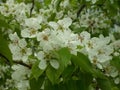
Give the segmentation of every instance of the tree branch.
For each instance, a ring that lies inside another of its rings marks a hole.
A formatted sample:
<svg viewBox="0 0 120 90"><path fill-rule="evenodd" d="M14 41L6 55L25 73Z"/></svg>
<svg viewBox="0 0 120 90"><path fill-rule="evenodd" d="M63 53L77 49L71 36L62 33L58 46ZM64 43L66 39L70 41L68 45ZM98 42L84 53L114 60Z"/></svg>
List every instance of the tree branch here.
<svg viewBox="0 0 120 90"><path fill-rule="evenodd" d="M77 13L77 16L78 18L81 12L86 6L84 3L79 9Z"/></svg>
<svg viewBox="0 0 120 90"><path fill-rule="evenodd" d="M13 61L13 63L21 65L26 67L30 69L32 68L32 65L29 65L21 61ZM0 52L0 56L5 59L5 63L6 63L11 66L11 64L8 58L2 54Z"/></svg>
<svg viewBox="0 0 120 90"><path fill-rule="evenodd" d="M12 61L16 64L19 64L23 66L28 67L30 70L32 67L32 66L22 62L23 61Z"/></svg>
<svg viewBox="0 0 120 90"><path fill-rule="evenodd" d="M0 57L4 58L6 64L7 63L9 66L10 64L9 59L2 54L0 52Z"/></svg>

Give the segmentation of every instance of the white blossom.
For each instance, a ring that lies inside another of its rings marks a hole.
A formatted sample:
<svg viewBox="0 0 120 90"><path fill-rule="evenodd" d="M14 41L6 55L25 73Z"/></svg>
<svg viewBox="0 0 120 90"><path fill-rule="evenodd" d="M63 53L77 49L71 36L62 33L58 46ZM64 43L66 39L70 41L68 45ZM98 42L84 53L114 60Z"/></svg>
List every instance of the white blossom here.
<svg viewBox="0 0 120 90"><path fill-rule="evenodd" d="M53 68L58 69L59 67L59 62L56 60L50 60L50 63Z"/></svg>
<svg viewBox="0 0 120 90"><path fill-rule="evenodd" d="M41 70L45 70L47 66L47 62L45 60L41 60L38 66Z"/></svg>
<svg viewBox="0 0 120 90"><path fill-rule="evenodd" d="M38 16L37 18L31 18L25 19L25 23L24 21L23 26L24 28L21 32L22 37L29 38L33 38L37 36L38 30L38 29L42 28L41 27L40 23L42 22L42 16Z"/></svg>
<svg viewBox="0 0 120 90"><path fill-rule="evenodd" d="M90 1L94 4L98 1L96 0L87 0L85 1Z"/></svg>
<svg viewBox="0 0 120 90"><path fill-rule="evenodd" d="M55 30L64 30L69 29L69 27L72 23L72 19L68 17L64 18L62 20L58 20L57 24L56 22L49 22L49 25Z"/></svg>
<svg viewBox="0 0 120 90"><path fill-rule="evenodd" d="M10 38L12 42L12 43L9 44L9 47L12 53L13 59L14 60L21 60L25 62L27 61L28 57L28 56L32 54L32 52L31 48L27 48L26 45L27 47L27 41L26 43L25 39L22 39L18 38L17 34L15 32L14 34L10 34Z"/></svg>
<svg viewBox="0 0 120 90"><path fill-rule="evenodd" d="M120 83L120 79L118 78L117 78L114 80L115 84L119 84Z"/></svg>
<svg viewBox="0 0 120 90"><path fill-rule="evenodd" d="M18 88L18 90L27 90L29 87L30 89L29 82L27 79L30 75L30 70L28 68L21 65L13 65L12 68L14 71L12 74L12 78L14 81L16 86L14 86Z"/></svg>

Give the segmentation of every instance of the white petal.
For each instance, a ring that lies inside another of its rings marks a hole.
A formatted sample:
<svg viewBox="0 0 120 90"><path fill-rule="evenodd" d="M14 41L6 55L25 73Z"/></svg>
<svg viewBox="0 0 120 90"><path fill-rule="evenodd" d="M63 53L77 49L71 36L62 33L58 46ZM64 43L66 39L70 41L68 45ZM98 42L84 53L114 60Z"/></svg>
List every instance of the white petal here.
<svg viewBox="0 0 120 90"><path fill-rule="evenodd" d="M40 23L42 22L43 18L43 17L39 15L37 18L37 22Z"/></svg>
<svg viewBox="0 0 120 90"><path fill-rule="evenodd" d="M32 49L31 48L27 48L26 50L26 54L29 55L33 54L32 53Z"/></svg>
<svg viewBox="0 0 120 90"><path fill-rule="evenodd" d="M111 74L112 77L114 77L118 76L118 71L113 71Z"/></svg>
<svg viewBox="0 0 120 90"><path fill-rule="evenodd" d="M28 60L28 55L24 55L23 57L22 55L22 61L26 63Z"/></svg>
<svg viewBox="0 0 120 90"><path fill-rule="evenodd" d="M57 60L50 60L50 63L53 68L58 69L59 68L59 64Z"/></svg>
<svg viewBox="0 0 120 90"><path fill-rule="evenodd" d="M37 58L40 60L43 60L45 56L45 55L43 51L39 51L37 54Z"/></svg>
<svg viewBox="0 0 120 90"><path fill-rule="evenodd" d="M19 39L19 38L16 32L13 34L9 34L9 36L10 40L14 41L18 41Z"/></svg>
<svg viewBox="0 0 120 90"><path fill-rule="evenodd" d="M100 69L103 69L103 66L99 63L97 63L97 67Z"/></svg>
<svg viewBox="0 0 120 90"><path fill-rule="evenodd" d="M39 68L43 70L45 70L47 66L47 64L45 60L41 60L39 64Z"/></svg>
<svg viewBox="0 0 120 90"><path fill-rule="evenodd" d="M29 37L30 35L29 34L29 30L27 29L25 29L21 31L21 36L24 37Z"/></svg>
<svg viewBox="0 0 120 90"><path fill-rule="evenodd" d="M57 28L58 30L58 24L55 22L49 22L49 24L52 28L56 30Z"/></svg>
<svg viewBox="0 0 120 90"><path fill-rule="evenodd" d="M92 0L92 3L95 4L96 2L96 0Z"/></svg>
<svg viewBox="0 0 120 90"><path fill-rule="evenodd" d="M20 47L22 48L26 47L27 43L26 43L25 39L22 39L18 41Z"/></svg>
<svg viewBox="0 0 120 90"><path fill-rule="evenodd" d="M118 78L117 78L114 80L115 84L119 84L120 83L120 79Z"/></svg>
<svg viewBox="0 0 120 90"><path fill-rule="evenodd" d="M21 60L22 56L22 54L18 52L15 52L17 53L12 55L13 59L14 60L16 61L19 60L17 61Z"/></svg>
<svg viewBox="0 0 120 90"><path fill-rule="evenodd" d="M62 19L64 20L59 20L58 23L58 25L59 23L62 27L67 28L72 24L72 19L68 17L66 18Z"/></svg>

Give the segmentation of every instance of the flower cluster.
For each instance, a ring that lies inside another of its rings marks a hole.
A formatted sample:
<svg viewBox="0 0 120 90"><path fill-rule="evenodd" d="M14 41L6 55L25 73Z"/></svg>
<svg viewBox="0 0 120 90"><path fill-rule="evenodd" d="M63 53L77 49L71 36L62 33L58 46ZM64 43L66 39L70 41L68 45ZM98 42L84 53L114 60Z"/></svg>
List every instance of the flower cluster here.
<svg viewBox="0 0 120 90"><path fill-rule="evenodd" d="M79 16L79 21L80 27L84 27L88 29L91 33L100 33L103 29L111 27L110 26L111 21L110 20L102 10L98 8L97 10L95 7L92 7L86 10L85 8L85 10L80 13L82 13L80 17Z"/></svg>
<svg viewBox="0 0 120 90"><path fill-rule="evenodd" d="M39 70L43 71L47 71L49 67L51 67L55 70L61 69L61 64L59 60L57 59L61 58L56 52L63 48L67 48L72 56L73 55L77 56L78 52L79 52L87 56L89 60L92 65L92 67L103 72L105 76L110 77L112 78L115 84L119 84L120 82L120 77L119 79L120 74L117 68L113 65L111 65L111 62L114 57L119 57L120 55L120 40L115 38L113 35L114 32L120 33L119 29L120 27L119 25L115 25L111 28L111 22L107 16L103 13L102 9L94 9L94 7L82 9L84 10L80 12L80 17L77 17L77 13L74 13L78 10L77 9L73 9L73 7L69 0L57 1L59 0L52 0L50 4L46 7L44 2L45 1L40 0L41 5L45 6L45 7L41 8L35 7L32 10L32 4L26 4L23 2L18 3L17 1L13 0L7 0L6 3L1 3L0 8L0 14L6 17L7 18L11 18L11 21L9 23L9 29L10 31L7 40L9 40L9 48L12 54L12 57L13 63L11 67L13 71L11 71L11 78L11 82L15 82L13 87L17 88L19 90L28 90L30 89L29 80L32 76L33 74L33 70L35 67ZM100 32L102 32L110 27L110 29L109 35L104 35ZM76 28L79 28L79 32L77 33L74 32ZM98 0L93 0L91 1L94 5ZM74 65L72 61L70 61L70 65ZM15 28L19 26L19 30ZM3 31L7 30L3 27ZM14 31L12 27L13 26L15 27ZM91 0L85 0L88 2ZM18 26L15 26L17 22ZM36 64L34 63L39 62ZM82 30L80 29L83 28ZM44 83L43 86L44 88Z"/></svg>

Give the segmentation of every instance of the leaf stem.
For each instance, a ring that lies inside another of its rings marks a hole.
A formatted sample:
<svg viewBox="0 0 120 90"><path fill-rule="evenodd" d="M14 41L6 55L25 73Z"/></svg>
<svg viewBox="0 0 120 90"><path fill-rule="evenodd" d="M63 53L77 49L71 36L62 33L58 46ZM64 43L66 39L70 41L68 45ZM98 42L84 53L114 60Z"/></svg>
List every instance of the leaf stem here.
<svg viewBox="0 0 120 90"><path fill-rule="evenodd" d="M30 10L30 18L32 16L32 12L34 8L35 0L32 0L32 6Z"/></svg>

